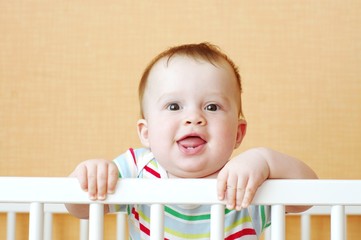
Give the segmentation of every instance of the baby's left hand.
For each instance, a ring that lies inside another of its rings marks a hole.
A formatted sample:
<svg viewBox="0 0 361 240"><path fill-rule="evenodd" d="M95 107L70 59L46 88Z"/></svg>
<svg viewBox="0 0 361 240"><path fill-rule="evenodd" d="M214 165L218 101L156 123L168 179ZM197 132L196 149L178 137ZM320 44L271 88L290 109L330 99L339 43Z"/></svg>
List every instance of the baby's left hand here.
<svg viewBox="0 0 361 240"><path fill-rule="evenodd" d="M249 206L258 188L269 176L270 170L266 160L257 149L251 149L237 156L229 161L218 174L217 181L217 192L220 200L226 199L228 209L233 209L240 210Z"/></svg>

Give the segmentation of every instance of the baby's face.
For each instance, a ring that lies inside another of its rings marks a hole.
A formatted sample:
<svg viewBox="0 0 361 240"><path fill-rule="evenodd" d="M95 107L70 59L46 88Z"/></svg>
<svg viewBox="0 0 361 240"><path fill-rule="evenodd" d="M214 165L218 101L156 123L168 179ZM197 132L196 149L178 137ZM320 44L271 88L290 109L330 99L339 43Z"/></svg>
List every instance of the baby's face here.
<svg viewBox="0 0 361 240"><path fill-rule="evenodd" d="M225 62L215 66L208 62L181 56L174 56L167 66L165 58L155 64L149 75L147 86L144 95L143 104L145 119L138 122L139 135L143 144L150 148L158 162L164 167L171 176L190 178L196 178L205 177L217 173L229 159L233 151L240 143L243 137L246 124L244 120L239 120L238 113L240 101L240 94L234 74L230 66Z"/></svg>

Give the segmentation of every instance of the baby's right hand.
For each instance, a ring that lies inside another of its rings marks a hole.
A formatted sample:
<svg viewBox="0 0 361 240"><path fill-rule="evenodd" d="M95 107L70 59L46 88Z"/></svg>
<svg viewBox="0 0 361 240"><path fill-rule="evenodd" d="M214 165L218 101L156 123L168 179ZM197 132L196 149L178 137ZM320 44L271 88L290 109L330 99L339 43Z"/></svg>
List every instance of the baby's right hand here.
<svg viewBox="0 0 361 240"><path fill-rule="evenodd" d="M102 200L106 199L106 195L109 194L114 193L115 189L118 179L119 172L117 167L114 162L106 160L93 159L95 160L88 160L80 163L70 175L69 177L76 177L78 180L82 189L88 192L91 200Z"/></svg>

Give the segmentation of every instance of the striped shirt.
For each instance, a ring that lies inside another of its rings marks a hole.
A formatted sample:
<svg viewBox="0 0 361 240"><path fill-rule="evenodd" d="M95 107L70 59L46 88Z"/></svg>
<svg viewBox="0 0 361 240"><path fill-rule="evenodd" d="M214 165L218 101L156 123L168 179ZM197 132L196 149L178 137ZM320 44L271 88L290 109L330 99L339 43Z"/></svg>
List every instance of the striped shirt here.
<svg viewBox="0 0 361 240"><path fill-rule="evenodd" d="M165 227L165 239L174 240L182 240L186 239L201 240L205 240L210 238L210 205L166 205L164 209L165 211L164 221ZM245 240L257 240L264 229L270 225L270 207L266 206L255 206L253 205L248 208L238 211L225 209L225 239L230 240L240 239ZM114 160L119 170L119 178L168 178L167 172L158 164L151 151L145 147L138 149L130 149L126 152L118 157ZM128 214L130 239L135 240L145 240L149 239L150 231L150 205L143 205L132 204L125 206L114 205L110 206L110 211L114 212L119 211L126 211Z"/></svg>

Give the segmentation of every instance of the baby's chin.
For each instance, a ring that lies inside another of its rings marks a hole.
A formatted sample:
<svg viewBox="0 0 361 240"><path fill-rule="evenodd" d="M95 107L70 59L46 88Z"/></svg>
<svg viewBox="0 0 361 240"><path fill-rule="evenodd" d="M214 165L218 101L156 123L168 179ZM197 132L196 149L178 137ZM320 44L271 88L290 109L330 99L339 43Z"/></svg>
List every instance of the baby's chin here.
<svg viewBox="0 0 361 240"><path fill-rule="evenodd" d="M217 178L218 174L220 170L216 170L218 171L207 173L209 172L168 172L168 177L171 178L205 178L212 179Z"/></svg>

